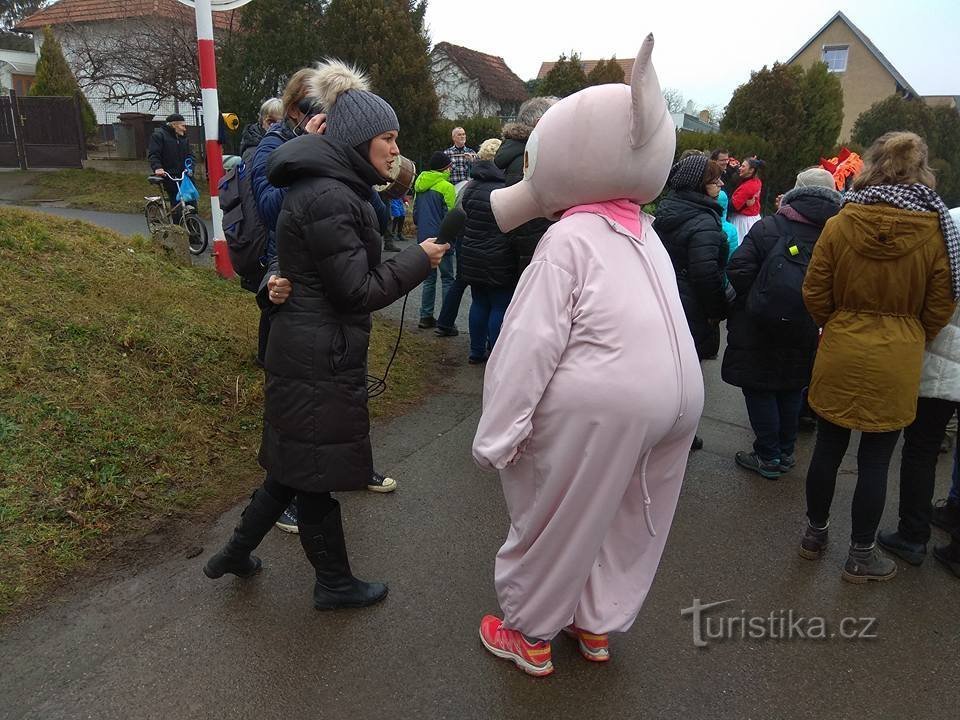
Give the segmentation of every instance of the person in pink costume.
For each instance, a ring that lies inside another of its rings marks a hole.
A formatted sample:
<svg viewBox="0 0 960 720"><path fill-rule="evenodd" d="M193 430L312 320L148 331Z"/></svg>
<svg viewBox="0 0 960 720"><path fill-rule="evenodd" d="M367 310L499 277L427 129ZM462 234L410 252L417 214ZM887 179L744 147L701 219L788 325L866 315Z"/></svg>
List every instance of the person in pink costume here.
<svg viewBox="0 0 960 720"><path fill-rule="evenodd" d="M511 522L508 536L496 559L495 584L504 619L489 615L481 621L480 636L487 649L537 677L553 673L550 642L562 629L575 638L584 657L598 662L609 659L608 632L626 632L636 619L656 573L677 504L689 451L703 408L703 381L697 356L680 301L672 263L641 207L661 192L675 155L675 132L651 60L653 35L646 38L636 60L631 85L609 84L588 88L557 103L542 117L526 145L524 180L491 194L492 209L500 229L506 232L535 217L559 218L542 239L521 278L486 370L482 413L472 450L478 464L499 471Z"/></svg>

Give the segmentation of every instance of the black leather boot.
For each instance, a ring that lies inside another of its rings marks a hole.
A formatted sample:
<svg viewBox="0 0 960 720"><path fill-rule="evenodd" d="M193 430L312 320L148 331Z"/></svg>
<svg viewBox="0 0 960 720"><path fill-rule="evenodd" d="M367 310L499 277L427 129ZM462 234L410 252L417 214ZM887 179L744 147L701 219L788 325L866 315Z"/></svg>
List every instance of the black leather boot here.
<svg viewBox="0 0 960 720"><path fill-rule="evenodd" d="M286 504L278 502L261 487L254 492L248 505L244 510L231 538L223 549L208 560L203 569L204 574L211 579L217 579L228 573L244 578L250 577L259 571L262 564L259 558L250 554L259 544L286 508Z"/></svg>
<svg viewBox="0 0 960 720"><path fill-rule="evenodd" d="M323 518L322 524L311 526L300 524L299 537L307 558L316 570L316 581L314 591L314 605L316 609L358 608L375 604L384 598L389 590L383 583L368 583L353 577L346 552L339 502Z"/></svg>

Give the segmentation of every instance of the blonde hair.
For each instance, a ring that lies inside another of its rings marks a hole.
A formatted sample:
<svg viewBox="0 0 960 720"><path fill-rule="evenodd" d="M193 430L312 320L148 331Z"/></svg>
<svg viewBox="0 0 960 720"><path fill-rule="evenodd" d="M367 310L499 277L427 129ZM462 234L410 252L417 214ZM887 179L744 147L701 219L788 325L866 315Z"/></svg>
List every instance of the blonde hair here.
<svg viewBox="0 0 960 720"><path fill-rule="evenodd" d="M893 131L885 134L875 141L864 155L864 168L854 181L853 188L857 190L876 185L903 185L919 183L933 189L936 184L936 178L928 163L928 147L924 140L913 132Z"/></svg>
<svg viewBox="0 0 960 720"><path fill-rule="evenodd" d="M491 138L484 141L481 145L478 151L478 160L491 160L494 158L502 143L502 140L498 138Z"/></svg>
<svg viewBox="0 0 960 720"><path fill-rule="evenodd" d="M290 78L285 88L281 98L282 104L283 116L288 117L292 111L303 98L307 96L309 85L317 73L316 69L307 67L297 71Z"/></svg>

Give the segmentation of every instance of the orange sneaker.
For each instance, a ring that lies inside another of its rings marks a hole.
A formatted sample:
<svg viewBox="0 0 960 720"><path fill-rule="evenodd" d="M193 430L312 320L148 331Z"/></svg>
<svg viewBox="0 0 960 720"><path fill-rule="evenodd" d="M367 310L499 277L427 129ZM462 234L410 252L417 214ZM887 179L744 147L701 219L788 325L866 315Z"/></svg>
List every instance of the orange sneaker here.
<svg viewBox="0 0 960 720"><path fill-rule="evenodd" d="M480 624L480 638L487 650L498 657L510 660L527 674L539 677L547 676L553 673L554 669L551 659L551 646L549 642L540 641L531 643L518 631L505 628L502 620L492 615L485 615Z"/></svg>
<svg viewBox="0 0 960 720"><path fill-rule="evenodd" d="M606 662L610 660L609 645L609 636L605 634L601 635L591 633L571 625L564 628L563 632L578 641L578 646L581 654L586 660L594 662Z"/></svg>

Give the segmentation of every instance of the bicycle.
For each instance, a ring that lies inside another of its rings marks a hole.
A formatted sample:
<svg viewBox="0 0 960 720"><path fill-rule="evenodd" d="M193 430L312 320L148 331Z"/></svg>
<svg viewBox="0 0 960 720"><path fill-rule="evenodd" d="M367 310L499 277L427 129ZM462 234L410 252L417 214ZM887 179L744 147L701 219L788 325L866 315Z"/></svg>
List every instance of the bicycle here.
<svg viewBox="0 0 960 720"><path fill-rule="evenodd" d="M209 243L209 231L193 206L181 200L174 207L170 209L165 192L159 196L148 196L144 198L146 202L144 213L149 233L153 234L165 226L178 225L184 229L188 236L189 252L197 257L205 252ZM148 182L157 186L163 186L165 177L176 183L179 195L180 185L189 169L188 167L180 177L174 177L167 173L163 176L153 175L147 178ZM173 223L173 213L179 211L180 216L179 222Z"/></svg>

